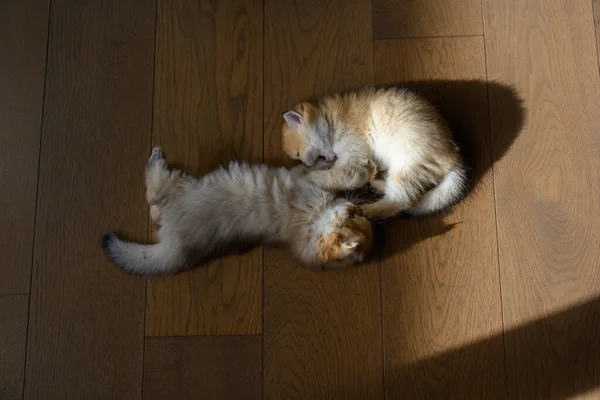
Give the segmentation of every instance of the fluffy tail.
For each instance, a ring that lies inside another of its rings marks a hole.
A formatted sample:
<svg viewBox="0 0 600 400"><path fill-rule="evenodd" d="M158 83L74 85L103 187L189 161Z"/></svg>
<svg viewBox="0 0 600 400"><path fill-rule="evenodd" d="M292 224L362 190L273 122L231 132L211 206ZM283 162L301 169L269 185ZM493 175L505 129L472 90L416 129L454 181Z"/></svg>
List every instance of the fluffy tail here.
<svg viewBox="0 0 600 400"><path fill-rule="evenodd" d="M102 245L106 256L115 264L121 267L126 271L135 274L147 276L148 275L161 275L178 272L183 266L184 260L179 249L166 242L162 242L157 244L147 245L124 241L120 239L115 235L111 233L103 236Z"/></svg>
<svg viewBox="0 0 600 400"><path fill-rule="evenodd" d="M449 172L442 180L439 184L424 195L418 204L407 210L407 213L414 216L419 216L436 213L445 209L457 203L462 197L466 190L466 173L463 165Z"/></svg>

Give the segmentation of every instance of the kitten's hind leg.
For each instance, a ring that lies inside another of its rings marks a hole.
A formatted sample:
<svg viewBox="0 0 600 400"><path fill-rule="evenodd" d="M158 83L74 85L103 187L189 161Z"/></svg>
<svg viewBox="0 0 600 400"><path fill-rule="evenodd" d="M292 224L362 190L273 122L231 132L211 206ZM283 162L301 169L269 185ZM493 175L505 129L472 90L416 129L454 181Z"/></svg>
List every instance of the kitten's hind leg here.
<svg viewBox="0 0 600 400"><path fill-rule="evenodd" d="M413 206L417 201L422 191L419 186L404 178L404 174L398 170L398 172L389 174L385 182L381 181L375 181L378 190L384 189L384 197L376 202L361 206L361 210L366 217L373 219L380 219L391 218ZM371 185L374 185L372 180Z"/></svg>
<svg viewBox="0 0 600 400"><path fill-rule="evenodd" d="M163 149L160 147L156 147L152 149L152 150L148 163L149 165L162 161L166 160L165 155Z"/></svg>
<svg viewBox="0 0 600 400"><path fill-rule="evenodd" d="M316 185L328 190L333 191L349 190L361 188L368 182L374 179L377 173L377 166L371 159L365 159L361 160L352 160L338 166L337 165L327 170L321 170L311 171L308 175Z"/></svg>
<svg viewBox="0 0 600 400"><path fill-rule="evenodd" d="M362 214L368 218L374 220L382 219L391 218L404 211L410 207L402 203L391 197L386 195L382 199L372 203L365 204L360 207Z"/></svg>
<svg viewBox="0 0 600 400"><path fill-rule="evenodd" d="M169 171L163 150L159 147L155 147L152 151L151 155L148 161L146 172L146 197L147 201L150 206L150 217L152 222L155 223L160 219L160 214L159 203L165 192L164 190L171 180L173 174Z"/></svg>
<svg viewBox="0 0 600 400"><path fill-rule="evenodd" d="M146 178L148 184L148 180L158 179L159 180L162 178L161 173L165 170L167 170L166 159L163 150L159 147L155 147L152 151L147 163Z"/></svg>
<svg viewBox="0 0 600 400"><path fill-rule="evenodd" d="M152 204L156 195L164 185L168 179L170 174L167 168L166 161L164 153L160 147L155 147L152 151L151 155L148 161L145 175L146 183L146 198L149 204Z"/></svg>

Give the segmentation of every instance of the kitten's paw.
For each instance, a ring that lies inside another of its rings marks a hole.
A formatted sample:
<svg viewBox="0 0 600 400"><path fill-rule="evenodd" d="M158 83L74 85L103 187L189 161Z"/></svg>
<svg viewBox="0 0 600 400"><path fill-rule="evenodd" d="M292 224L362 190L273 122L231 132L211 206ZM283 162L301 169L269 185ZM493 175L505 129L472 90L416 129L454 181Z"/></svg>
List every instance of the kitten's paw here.
<svg viewBox="0 0 600 400"><path fill-rule="evenodd" d="M151 155L149 159L149 164L152 164L161 160L164 160L165 158L164 152L161 147L155 147L152 151Z"/></svg>
<svg viewBox="0 0 600 400"><path fill-rule="evenodd" d="M291 171L294 175L299 176L304 175L310 171L310 169L304 165L303 164L299 164L292 168Z"/></svg>
<svg viewBox="0 0 600 400"><path fill-rule="evenodd" d="M334 162L330 161L326 161L326 159L319 158L311 168L313 170L326 170L331 169L331 168L334 164Z"/></svg>
<svg viewBox="0 0 600 400"><path fill-rule="evenodd" d="M373 207L373 203L366 203L368 204L363 204L358 206L361 215L367 218L372 221L378 221L382 218L379 214L379 210L375 207Z"/></svg>
<svg viewBox="0 0 600 400"><path fill-rule="evenodd" d="M385 189L386 185L385 181L376 179L375 179L368 182L368 190L373 194L380 195L384 195L385 193Z"/></svg>
<svg viewBox="0 0 600 400"><path fill-rule="evenodd" d="M364 207L368 204L360 204L362 205L357 205L358 209L360 215L366 218L370 218L369 216L369 212L368 207Z"/></svg>
<svg viewBox="0 0 600 400"><path fill-rule="evenodd" d="M156 158L163 159L164 157L164 152L162 148L158 146L153 148L151 155L152 158Z"/></svg>
<svg viewBox="0 0 600 400"><path fill-rule="evenodd" d="M367 166L370 176L370 177L369 181L373 181L377 180L375 179L378 173L377 164L371 160L368 160L367 165L368 163L368 168Z"/></svg>
<svg viewBox="0 0 600 400"><path fill-rule="evenodd" d="M378 171L377 170L377 166L372 160L368 159L360 162L359 166L362 172L361 171L361 176L362 180L365 184L368 182L374 181Z"/></svg>

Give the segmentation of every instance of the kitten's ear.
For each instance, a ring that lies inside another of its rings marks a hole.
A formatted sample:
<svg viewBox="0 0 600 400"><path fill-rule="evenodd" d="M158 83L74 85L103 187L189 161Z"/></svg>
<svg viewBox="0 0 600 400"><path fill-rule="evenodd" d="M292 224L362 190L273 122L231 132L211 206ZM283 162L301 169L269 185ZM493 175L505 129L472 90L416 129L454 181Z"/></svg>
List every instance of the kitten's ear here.
<svg viewBox="0 0 600 400"><path fill-rule="evenodd" d="M346 249L353 250L357 248L358 247L358 243L356 242L342 242L342 247Z"/></svg>
<svg viewBox="0 0 600 400"><path fill-rule="evenodd" d="M287 112L283 114L283 117L286 122L291 130L295 130L298 126L302 124L304 120L302 115L294 111L287 111Z"/></svg>

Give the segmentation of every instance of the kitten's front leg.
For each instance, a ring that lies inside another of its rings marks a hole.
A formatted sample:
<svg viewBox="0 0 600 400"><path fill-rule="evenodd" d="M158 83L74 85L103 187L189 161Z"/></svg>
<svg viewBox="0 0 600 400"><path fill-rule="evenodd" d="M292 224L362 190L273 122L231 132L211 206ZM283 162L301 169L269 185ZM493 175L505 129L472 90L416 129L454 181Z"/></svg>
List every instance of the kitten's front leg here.
<svg viewBox="0 0 600 400"><path fill-rule="evenodd" d="M368 159L358 161L352 160L342 165L335 165L332 169L315 171L310 172L308 176L312 179L315 184L327 190L335 191L355 189L362 187L374 178L377 173L377 167L375 163Z"/></svg>
<svg viewBox="0 0 600 400"><path fill-rule="evenodd" d="M315 163L310 169L313 171L320 170L328 170L332 168L334 164L334 162L327 162L326 160L319 158Z"/></svg>
<svg viewBox="0 0 600 400"><path fill-rule="evenodd" d="M306 174L311 170L303 164L300 164L295 166L290 169L291 174L296 177L304 176Z"/></svg>
<svg viewBox="0 0 600 400"><path fill-rule="evenodd" d="M376 195L383 195L385 194L386 182L380 179L376 179L368 182L369 190L371 192Z"/></svg>

